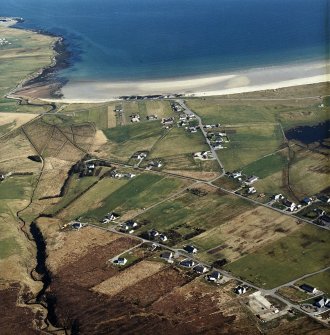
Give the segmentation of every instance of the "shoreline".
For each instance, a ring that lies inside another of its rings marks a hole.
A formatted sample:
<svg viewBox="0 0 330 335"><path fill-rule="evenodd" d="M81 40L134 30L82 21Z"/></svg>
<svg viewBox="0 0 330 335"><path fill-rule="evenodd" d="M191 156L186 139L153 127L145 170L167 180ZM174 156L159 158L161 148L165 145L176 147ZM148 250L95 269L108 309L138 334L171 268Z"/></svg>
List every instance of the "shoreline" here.
<svg viewBox="0 0 330 335"><path fill-rule="evenodd" d="M14 18L6 18L10 24L3 24L3 26L7 28L28 31L54 38L54 40L50 47L53 53L52 59L50 64L39 69L25 78L12 89L6 96L6 98L20 100L22 96L35 99L41 99L43 98L56 100L62 97L61 89L68 81L67 79L58 76L58 70L66 68L71 65L70 64L71 53L69 51L64 37L42 30L24 28L19 26L18 24L24 22L23 18L18 19ZM37 96L30 91L42 91L41 95Z"/></svg>
<svg viewBox="0 0 330 335"><path fill-rule="evenodd" d="M330 81L329 64L324 62L311 62L286 65L280 65L239 71L210 76L203 76L187 78L173 78L173 80L153 80L147 81L125 82L94 81L68 82L62 89L63 97L60 101L70 103L97 103L117 100L120 99L140 99L146 97L152 98L152 95L159 95L163 98L167 98L172 96L189 97L195 97L218 96L268 90L272 90L281 88L326 82Z"/></svg>
<svg viewBox="0 0 330 335"><path fill-rule="evenodd" d="M170 79L125 81L74 81L58 76L58 71L70 66L72 55L69 51L64 37L53 34L46 31L29 29L17 26L24 19L6 18L12 20L11 28L24 30L53 37L55 40L51 46L54 54L51 64L40 69L26 78L7 94L7 98L19 99L23 96L48 102L71 103L101 103L127 99L135 99L152 98L157 94L158 98L181 97L197 97L218 96L277 89L282 88L326 82L330 82L330 63L319 61L300 62L241 70L211 75L186 77L179 77Z"/></svg>

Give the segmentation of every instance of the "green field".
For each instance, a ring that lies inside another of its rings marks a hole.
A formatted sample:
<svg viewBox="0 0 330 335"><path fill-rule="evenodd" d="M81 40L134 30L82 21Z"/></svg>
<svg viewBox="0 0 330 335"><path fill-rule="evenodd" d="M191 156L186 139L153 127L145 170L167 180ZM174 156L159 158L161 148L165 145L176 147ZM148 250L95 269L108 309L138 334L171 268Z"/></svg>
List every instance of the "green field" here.
<svg viewBox="0 0 330 335"><path fill-rule="evenodd" d="M2 60L0 64L0 96L2 97L6 94L22 80L42 67L51 63L51 59L53 55L53 51L50 47L54 40L53 37L38 34L20 29L6 28L0 27L1 36L5 38L12 43L12 44L0 49L0 56ZM0 111L7 112L16 111L17 107L17 102L6 99L0 99Z"/></svg>
<svg viewBox="0 0 330 335"><path fill-rule="evenodd" d="M329 252L330 234L322 229L310 225L306 225L299 230L290 234L287 236L232 263L228 264L225 268L235 274L261 287L268 288L273 288L286 283L306 274L316 271L329 266Z"/></svg>
<svg viewBox="0 0 330 335"><path fill-rule="evenodd" d="M144 173L132 179L104 197L100 203L100 206L94 209L87 211L84 216L100 219L110 211L115 211L123 214L126 211L140 209L151 205L160 201L165 197L175 192L179 188L186 184L186 182L179 179L165 177L154 174L148 174Z"/></svg>
<svg viewBox="0 0 330 335"><path fill-rule="evenodd" d="M241 169L245 166L264 156L276 151L283 142L283 138L279 127L275 125L265 125L261 126L255 126L237 127L225 128L230 139L230 142L225 144L227 148L218 151L218 155L224 166L227 171L231 171Z"/></svg>
<svg viewBox="0 0 330 335"><path fill-rule="evenodd" d="M326 120L329 118L329 105L325 104L324 108L319 107L322 101L318 98L322 94L327 94L327 89L325 84L309 85L301 87L294 87L282 90L282 94L277 93L271 94L264 92L247 93L238 95L233 95L228 98L222 97L208 97L201 99L187 99L186 104L202 118L204 123L220 123L225 125L250 124L259 124L270 122L281 122L285 129L295 126L308 124L313 125ZM294 99L295 96L302 97L311 96L316 98L303 99L305 100ZM287 96L287 100L282 97ZM270 99L265 98L268 95Z"/></svg>
<svg viewBox="0 0 330 335"><path fill-rule="evenodd" d="M200 151L204 151L209 149L207 145L205 144L205 140L201 132L191 134L182 128L172 128L167 135L154 146L151 152L151 157L163 157L179 155Z"/></svg>
<svg viewBox="0 0 330 335"><path fill-rule="evenodd" d="M1 239L0 242L0 259L3 259L15 254L19 254L21 250L19 245L14 237L10 237L10 238Z"/></svg>
<svg viewBox="0 0 330 335"><path fill-rule="evenodd" d="M26 199L30 192L32 183L34 182L34 176L29 175L27 176L13 176L5 179L4 181L0 182L0 199Z"/></svg>
<svg viewBox="0 0 330 335"><path fill-rule="evenodd" d="M326 155L315 153L302 149L298 147L294 147L294 158L290 167L290 179L291 187L293 191L297 197L302 198L306 196L310 196L318 193L330 186L330 178L329 174L330 170L328 157Z"/></svg>
<svg viewBox="0 0 330 335"><path fill-rule="evenodd" d="M160 121L152 121L148 122L128 125L124 126L120 126L104 130L104 133L109 140L109 155L113 158L122 161L127 162L129 159L136 151L151 150L153 146L161 136L163 136L166 132L166 130L162 128Z"/></svg>
<svg viewBox="0 0 330 335"><path fill-rule="evenodd" d="M61 199L57 204L51 206L44 211L45 214L51 214L56 212L60 210L64 207L68 205L70 202L76 198L89 187L97 181L99 179L96 177L91 177L93 176L81 178L76 174L71 177L71 178L68 185L67 186L67 192Z"/></svg>
<svg viewBox="0 0 330 335"><path fill-rule="evenodd" d="M145 230L153 228L163 231L168 231L173 230L184 238L186 238L197 230L205 230L213 228L224 223L252 207L248 202L242 199L220 193L210 193L202 197L197 196L189 192L185 192L184 194L174 199L169 200L155 207L138 217L139 221L146 220L151 222L140 230ZM207 241L202 248L209 248L213 241Z"/></svg>
<svg viewBox="0 0 330 335"><path fill-rule="evenodd" d="M272 154L255 161L245 166L242 170L244 174L249 175L255 175L259 177L260 178L264 178L277 172L280 171L287 166L287 159L283 154L277 153L276 154Z"/></svg>

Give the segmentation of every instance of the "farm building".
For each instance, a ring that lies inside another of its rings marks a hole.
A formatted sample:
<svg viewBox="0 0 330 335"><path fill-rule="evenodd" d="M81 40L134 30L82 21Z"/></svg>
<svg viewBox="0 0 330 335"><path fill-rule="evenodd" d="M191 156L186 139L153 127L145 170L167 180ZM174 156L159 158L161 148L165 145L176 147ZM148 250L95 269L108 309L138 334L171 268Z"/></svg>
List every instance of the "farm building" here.
<svg viewBox="0 0 330 335"><path fill-rule="evenodd" d="M299 286L300 288L300 289L304 290L304 291L309 293L313 293L317 292L317 289L316 288L311 286L307 284L303 284Z"/></svg>

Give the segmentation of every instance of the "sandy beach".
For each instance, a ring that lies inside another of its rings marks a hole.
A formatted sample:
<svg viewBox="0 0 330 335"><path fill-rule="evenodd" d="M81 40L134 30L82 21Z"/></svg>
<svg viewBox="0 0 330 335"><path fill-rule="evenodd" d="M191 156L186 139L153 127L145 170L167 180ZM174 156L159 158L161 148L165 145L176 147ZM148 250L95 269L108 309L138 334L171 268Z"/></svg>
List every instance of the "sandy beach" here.
<svg viewBox="0 0 330 335"><path fill-rule="evenodd" d="M134 95L145 95L160 94L164 95L175 94L181 94L187 97L196 96L196 97L233 94L271 89L317 83L330 81L329 63L321 62L312 62L303 64L294 64L253 69L230 73L210 76L179 79L176 78L163 80L146 81L126 82L100 82L92 81L70 82L62 88L63 97L62 102L101 102L113 100L121 96Z"/></svg>

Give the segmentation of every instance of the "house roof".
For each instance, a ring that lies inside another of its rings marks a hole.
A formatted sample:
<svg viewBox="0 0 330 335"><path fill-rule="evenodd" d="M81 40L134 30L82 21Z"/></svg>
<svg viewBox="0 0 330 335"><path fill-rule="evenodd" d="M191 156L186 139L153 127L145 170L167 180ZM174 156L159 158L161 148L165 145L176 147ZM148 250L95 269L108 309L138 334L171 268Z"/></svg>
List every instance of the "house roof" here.
<svg viewBox="0 0 330 335"><path fill-rule="evenodd" d="M163 258L168 259L173 257L173 253L168 251L163 252L160 256L162 257L160 258Z"/></svg>
<svg viewBox="0 0 330 335"><path fill-rule="evenodd" d="M187 245L186 247L185 245L183 249L189 253L192 253L197 251L197 247L196 249L195 247L191 245Z"/></svg>
<svg viewBox="0 0 330 335"><path fill-rule="evenodd" d="M303 284L299 286L300 288L308 292L313 292L315 289L315 287L313 287L307 284Z"/></svg>

